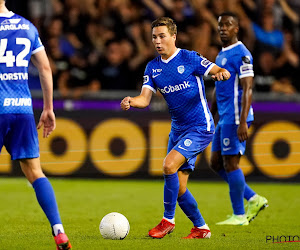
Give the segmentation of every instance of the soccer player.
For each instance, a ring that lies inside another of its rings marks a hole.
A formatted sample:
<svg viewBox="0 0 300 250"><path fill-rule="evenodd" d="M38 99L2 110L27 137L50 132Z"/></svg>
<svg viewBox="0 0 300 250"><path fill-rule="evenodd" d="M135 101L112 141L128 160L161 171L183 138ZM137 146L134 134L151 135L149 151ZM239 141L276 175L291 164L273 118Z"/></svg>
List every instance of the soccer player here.
<svg viewBox="0 0 300 250"><path fill-rule="evenodd" d="M195 166L196 156L208 146L212 139L214 131L214 124L213 119L207 104L203 81L203 76L210 74L212 78L220 81L227 80L230 76L228 71L217 66L194 51L190 51L178 48L175 44L177 32L177 26L171 18L165 17L160 17L152 23L152 41L155 48L160 56L149 62L146 67L143 86L140 95L135 97L126 96L121 102L121 108L127 111L130 107L141 108L146 108L150 103L153 92L160 91L167 103L172 121L167 153L163 163L164 183L164 216L160 223L148 232L149 236L155 238L162 238L167 234L172 232L175 226L175 210L177 201L183 211L194 224L190 234L186 238L210 238L211 234L209 227L206 224L199 210L195 199L187 188L189 174L193 171Z"/></svg>
<svg viewBox="0 0 300 250"><path fill-rule="evenodd" d="M216 64L227 69L232 76L227 82L215 81L215 90L211 110L213 117L218 110L219 116L219 120L212 143L212 151L210 164L212 169L222 177L229 184L230 196L233 209L233 215L227 220L217 223L219 225L246 225L257 216L258 212L268 205L266 198L258 195L245 183L245 179L242 171L239 167L240 156L245 152L246 141L248 138L248 128L254 119L253 112L251 105L253 76L254 76L251 53L248 50L237 38L239 27L238 19L235 14L227 12L220 15L218 22L218 29L223 47L216 59ZM247 215L245 212L243 198L248 199L248 206Z"/></svg>
<svg viewBox="0 0 300 250"><path fill-rule="evenodd" d="M11 160L19 160L23 172L28 180L32 185L35 191L38 202L46 215L51 225L55 241L58 249L72 249L64 230L60 217L53 188L41 169L39 154L38 136L33 113L31 96L28 86L28 67L30 58L39 71L44 101L44 107L37 128L43 127L43 137L48 137L55 128L55 116L53 110L53 89L52 74L48 59L39 37L38 32L34 25L24 18L8 10L5 5L5 0L0 0L0 151L4 145L11 156Z"/></svg>

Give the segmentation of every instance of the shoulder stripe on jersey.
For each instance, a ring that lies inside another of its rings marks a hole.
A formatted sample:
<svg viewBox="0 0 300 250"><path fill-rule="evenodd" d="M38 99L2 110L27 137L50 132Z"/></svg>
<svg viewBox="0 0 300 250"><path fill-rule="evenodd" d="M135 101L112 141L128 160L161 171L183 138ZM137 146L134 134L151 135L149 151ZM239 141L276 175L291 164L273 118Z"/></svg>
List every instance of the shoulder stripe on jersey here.
<svg viewBox="0 0 300 250"><path fill-rule="evenodd" d="M149 85L143 85L142 88L144 88L144 87L149 89L155 93L156 93L156 90L152 87Z"/></svg>
<svg viewBox="0 0 300 250"><path fill-rule="evenodd" d="M240 121L239 120L239 114L238 97L239 94L238 89L238 85L239 83L238 78L239 80L238 75L237 73L235 78L234 85L234 106L235 120L235 124L238 125L239 125Z"/></svg>
<svg viewBox="0 0 300 250"><path fill-rule="evenodd" d="M44 50L44 46L41 46L38 48L33 51L32 50L32 54L34 54L42 50Z"/></svg>
<svg viewBox="0 0 300 250"><path fill-rule="evenodd" d="M213 67L217 64L212 63L207 69L204 74L204 76L207 76L212 68Z"/></svg>
<svg viewBox="0 0 300 250"><path fill-rule="evenodd" d="M200 76L196 76L196 81L197 79L198 86L200 97L200 98L203 108L204 111L207 124L207 131L210 131L211 127L210 120L210 116L208 110L208 109L205 98L204 97L201 81L199 77Z"/></svg>

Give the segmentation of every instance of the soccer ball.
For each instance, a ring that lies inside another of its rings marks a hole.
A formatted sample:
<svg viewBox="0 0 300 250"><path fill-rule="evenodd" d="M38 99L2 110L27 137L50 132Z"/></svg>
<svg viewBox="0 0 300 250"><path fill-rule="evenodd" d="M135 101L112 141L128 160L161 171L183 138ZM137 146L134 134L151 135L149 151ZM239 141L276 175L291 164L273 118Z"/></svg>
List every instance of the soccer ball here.
<svg viewBox="0 0 300 250"><path fill-rule="evenodd" d="M104 239L122 240L128 235L130 228L129 222L125 216L121 214L116 212L112 212L104 216L99 225L100 232Z"/></svg>

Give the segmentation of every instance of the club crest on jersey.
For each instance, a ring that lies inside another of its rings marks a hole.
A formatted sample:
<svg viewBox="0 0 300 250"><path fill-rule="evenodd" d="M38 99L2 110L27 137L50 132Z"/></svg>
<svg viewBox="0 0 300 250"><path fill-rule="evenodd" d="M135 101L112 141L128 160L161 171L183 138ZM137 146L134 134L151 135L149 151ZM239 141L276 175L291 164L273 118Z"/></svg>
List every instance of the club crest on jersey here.
<svg viewBox="0 0 300 250"><path fill-rule="evenodd" d="M186 139L184 142L184 145L188 147L189 146L193 143L192 142L190 139Z"/></svg>
<svg viewBox="0 0 300 250"><path fill-rule="evenodd" d="M226 146L228 146L230 143L230 139L228 138L224 138L223 140L223 144Z"/></svg>
<svg viewBox="0 0 300 250"><path fill-rule="evenodd" d="M185 69L186 68L182 65L180 66L178 66L177 69L180 74L184 73Z"/></svg>
<svg viewBox="0 0 300 250"><path fill-rule="evenodd" d="M223 66L226 64L227 60L227 58L223 58L221 64Z"/></svg>

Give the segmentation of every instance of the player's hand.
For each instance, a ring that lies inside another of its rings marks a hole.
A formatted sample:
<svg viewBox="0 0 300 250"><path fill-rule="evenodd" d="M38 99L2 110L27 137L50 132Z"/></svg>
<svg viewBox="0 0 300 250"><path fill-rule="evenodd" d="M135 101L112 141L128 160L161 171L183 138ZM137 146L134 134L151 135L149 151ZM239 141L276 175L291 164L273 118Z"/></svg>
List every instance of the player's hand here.
<svg viewBox="0 0 300 250"><path fill-rule="evenodd" d="M52 132L55 129L56 125L55 119L55 115L53 111L54 110L43 110L43 111L40 118L39 122L37 126L37 129L39 129L43 126L44 126L43 131L43 136L44 138L48 138L48 137Z"/></svg>
<svg viewBox="0 0 300 250"><path fill-rule="evenodd" d="M130 98L132 98L128 96L126 97L121 101L120 105L123 111L124 109L125 111L130 109Z"/></svg>
<svg viewBox="0 0 300 250"><path fill-rule="evenodd" d="M231 75L226 69L225 71L217 72L216 74L212 75L211 76L214 81L225 81L229 79Z"/></svg>
<svg viewBox="0 0 300 250"><path fill-rule="evenodd" d="M242 142L248 139L248 127L247 123L240 123L239 127L238 125L237 134L240 142Z"/></svg>

